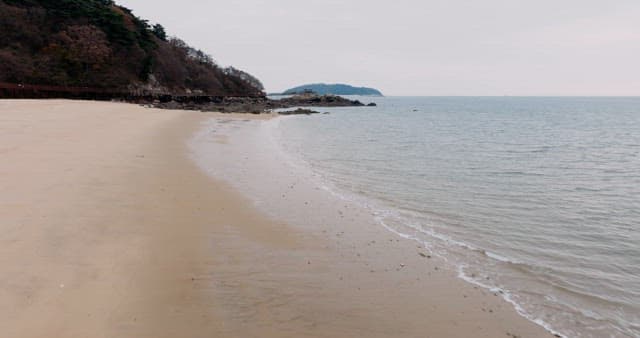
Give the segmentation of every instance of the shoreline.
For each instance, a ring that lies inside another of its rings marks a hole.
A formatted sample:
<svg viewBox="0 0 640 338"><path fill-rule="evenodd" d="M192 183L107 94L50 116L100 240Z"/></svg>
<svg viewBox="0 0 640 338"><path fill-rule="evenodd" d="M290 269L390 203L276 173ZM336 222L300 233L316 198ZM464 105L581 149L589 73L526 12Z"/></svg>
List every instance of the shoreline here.
<svg viewBox="0 0 640 338"><path fill-rule="evenodd" d="M252 116L149 109L127 104L65 101L9 101L0 101L3 163L0 167L2 226L0 312L7 314L0 322L4 332L14 337L73 336L124 337L301 337L350 337L495 336L544 337L553 335L517 314L511 305L492 294L458 279L442 262L419 255L418 251L380 227L346 227L370 216L354 209L326 214L324 207L334 207L334 202L317 200L305 189L289 188L288 181L276 181L272 189L291 191L287 208L265 214L242 190L221 180L225 177L207 175L193 161L193 149L186 143L209 121L216 120L239 130L252 131L243 126L260 125ZM238 148L232 134L216 134L210 141L234 154L249 155L251 148ZM245 161L221 169L236 171L253 166L262 170L262 157L247 156ZM291 223L284 211L300 220ZM218 159L233 160L220 153ZM262 180L271 178L266 170ZM310 208L316 202L325 204Z"/></svg>
<svg viewBox="0 0 640 338"><path fill-rule="evenodd" d="M379 279L385 286L380 288L380 293L393 289L400 283L406 288L409 280L417 280L409 289L420 299L422 292L449 293L452 289L442 290L443 285L451 284L460 294L450 294L451 304L436 304L436 308L448 308L452 311L458 307L465 307L477 300L485 305L477 310L491 314L496 312L491 306L516 313L515 305L502 298L498 291L481 288L460 278L456 269L442 257L432 254L428 246L419 244L412 238L405 237L381 223L381 215L377 213L375 208L336 191L306 165L302 165L277 145L271 134L280 121L290 117L278 117L277 119L257 122L210 119L202 124L200 131L191 139L191 149L200 167L216 179L223 179L248 197L260 211L278 220L283 220L297 230L312 234L315 240L323 243L326 248L338 254L334 259L350 266L350 269L361 269L358 283L367 284L367 278ZM542 325L527 318L518 312L515 320L533 324L537 329L514 334L518 336L554 336ZM456 336L456 330L445 328L436 335ZM497 302L485 299L488 294L497 297ZM223 155L218 158L208 157L206 153ZM462 303L457 303L456 296L462 296ZM433 328L423 328L424 332L432 332ZM389 304L397 300L384 300ZM358 292L362 292L361 288L354 287ZM421 299L427 303L432 299ZM474 335L483 335L475 331ZM444 321L451 318L437 320Z"/></svg>

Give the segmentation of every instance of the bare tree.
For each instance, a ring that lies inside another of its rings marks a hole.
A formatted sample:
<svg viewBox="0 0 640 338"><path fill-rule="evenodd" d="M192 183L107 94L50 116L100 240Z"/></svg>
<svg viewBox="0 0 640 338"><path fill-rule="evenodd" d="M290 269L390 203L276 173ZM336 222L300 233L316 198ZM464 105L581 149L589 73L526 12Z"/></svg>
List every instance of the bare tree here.
<svg viewBox="0 0 640 338"><path fill-rule="evenodd" d="M226 75L237 77L248 84L256 90L260 92L264 91L264 87L260 80L248 73L233 67L228 67L223 70Z"/></svg>
<svg viewBox="0 0 640 338"><path fill-rule="evenodd" d="M87 78L92 70L97 70L101 68L105 62L107 62L112 53L109 43L104 32L94 26L88 25L83 25L79 26L70 26L64 31L57 34L55 40L59 45L52 47L55 49L60 49L65 58L69 61L80 65L82 74L83 82L86 82Z"/></svg>

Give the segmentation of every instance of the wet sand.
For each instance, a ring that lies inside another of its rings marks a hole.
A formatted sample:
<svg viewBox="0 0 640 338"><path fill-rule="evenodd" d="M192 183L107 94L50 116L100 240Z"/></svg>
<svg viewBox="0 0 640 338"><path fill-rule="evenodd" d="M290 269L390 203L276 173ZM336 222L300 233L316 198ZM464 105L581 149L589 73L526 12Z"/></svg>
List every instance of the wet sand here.
<svg viewBox="0 0 640 338"><path fill-rule="evenodd" d="M512 306L497 296L459 280L438 259L421 256L422 251L383 230L348 228L336 233L332 227L310 231L259 212L247 198L222 181L207 176L192 162L187 142L207 118L241 119L265 117L148 109L128 104L70 101L5 101L0 101L0 317L0 332L7 337L448 337L546 337L551 335L518 315ZM233 147L223 136L215 140Z"/></svg>

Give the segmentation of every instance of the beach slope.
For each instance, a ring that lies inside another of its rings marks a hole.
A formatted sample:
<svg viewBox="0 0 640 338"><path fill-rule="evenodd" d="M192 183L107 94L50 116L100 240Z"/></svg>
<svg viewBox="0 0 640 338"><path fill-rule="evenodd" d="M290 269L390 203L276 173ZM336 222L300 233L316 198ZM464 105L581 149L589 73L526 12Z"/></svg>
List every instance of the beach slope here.
<svg viewBox="0 0 640 338"><path fill-rule="evenodd" d="M495 296L443 273L427 280L426 270L433 271L432 262L410 273L374 274L357 259L343 259L329 241L259 213L246 198L223 183L207 176L191 161L187 142L205 119L220 118L220 114L150 109L128 104L55 100L45 101L4 100L0 102L0 328L3 337L454 337L548 337L548 332L519 316L510 305ZM417 266L426 259L413 253L405 264ZM247 119L243 116L225 115L225 119ZM393 264L381 257L376 264Z"/></svg>

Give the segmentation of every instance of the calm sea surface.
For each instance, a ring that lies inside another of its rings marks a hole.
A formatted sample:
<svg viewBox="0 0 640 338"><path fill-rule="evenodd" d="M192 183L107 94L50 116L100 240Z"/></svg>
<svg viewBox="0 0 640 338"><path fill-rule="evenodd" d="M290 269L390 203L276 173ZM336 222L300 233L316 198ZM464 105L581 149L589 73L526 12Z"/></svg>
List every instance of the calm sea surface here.
<svg viewBox="0 0 640 338"><path fill-rule="evenodd" d="M640 98L603 98L430 97L426 98L359 98L365 102L376 101L379 107L321 109L332 114L288 117L281 120L276 132L285 150L308 165L342 192L357 195L375 205L383 212L380 221L391 230L425 243L436 254L442 255L458 268L461 278L502 293L522 314L567 336L596 337L640 337Z"/></svg>

